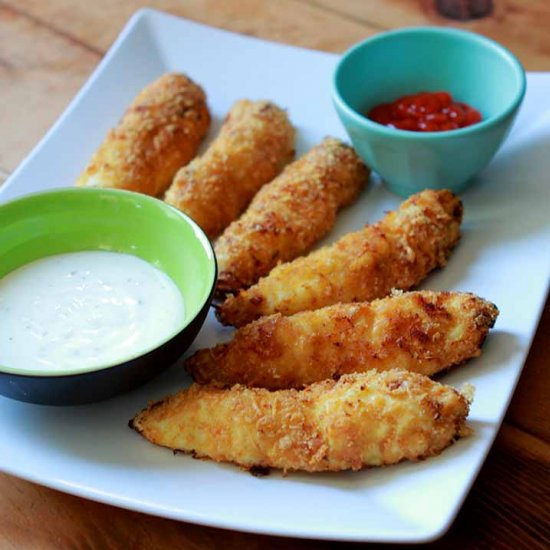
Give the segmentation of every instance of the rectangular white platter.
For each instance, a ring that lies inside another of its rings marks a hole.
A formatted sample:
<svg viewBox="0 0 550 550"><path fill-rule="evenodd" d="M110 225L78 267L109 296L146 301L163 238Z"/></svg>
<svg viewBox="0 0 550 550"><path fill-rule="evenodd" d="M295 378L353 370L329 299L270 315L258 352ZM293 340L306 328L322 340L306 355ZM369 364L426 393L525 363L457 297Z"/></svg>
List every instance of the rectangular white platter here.
<svg viewBox="0 0 550 550"><path fill-rule="evenodd" d="M502 312L486 344L482 357L445 375L444 381L457 386L469 380L478 389L470 416L475 435L461 440L439 456L422 462L360 472L324 475L289 474L286 478L276 472L259 479L233 466L197 460L154 447L128 428L127 421L150 401L185 386L190 382L180 367L174 367L149 384L129 394L95 405L63 408L36 406L0 398L0 470L76 495L156 515L213 526L267 534L355 541L418 542L432 540L447 531L477 474L497 432L526 357L547 294L550 269L550 133L549 74L529 74L526 100L508 141L474 186L464 194L465 216L462 240L445 269L427 278L424 288L469 290L495 302ZM66 112L3 187L0 201L46 189L71 185L107 131L117 121L138 90L166 71L183 71L205 87L215 122L211 137L232 103L239 98L268 98L287 108L298 130L298 154L303 152L326 135L346 136L331 106L329 88L337 56L269 43L210 28L147 9L136 14ZM397 207L400 201L374 179L356 204L340 214L336 228L324 242L380 218L385 211ZM210 315L192 349L209 345L231 334Z"/></svg>

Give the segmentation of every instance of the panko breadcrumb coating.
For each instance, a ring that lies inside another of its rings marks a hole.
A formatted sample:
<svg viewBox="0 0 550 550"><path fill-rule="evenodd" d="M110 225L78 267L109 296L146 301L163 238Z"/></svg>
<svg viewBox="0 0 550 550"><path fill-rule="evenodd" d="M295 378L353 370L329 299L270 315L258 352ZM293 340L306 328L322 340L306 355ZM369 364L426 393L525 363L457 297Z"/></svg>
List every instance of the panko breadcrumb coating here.
<svg viewBox="0 0 550 550"><path fill-rule="evenodd" d="M339 304L312 311L303 312L287 317L277 314L262 318L238 330L232 341L199 351L186 361L185 366L197 383L215 383L222 386L230 386L237 383L271 389L298 388L329 378L337 378L346 373L363 372L372 369L382 371L398 368L426 375L431 375L481 354L481 347L498 314L497 308L491 303L470 293L419 291L399 294L368 303Z"/></svg>
<svg viewBox="0 0 550 550"><path fill-rule="evenodd" d="M130 106L118 126L111 130L76 182L77 186L125 189L155 196L163 193L170 184L176 172L196 155L199 147L209 128L210 116L203 90L184 74L169 73L163 76L142 90Z"/></svg>
<svg viewBox="0 0 550 550"><path fill-rule="evenodd" d="M274 178L294 156L294 144L295 132L284 111L269 101L240 100L232 107L223 124L218 135L204 154L179 171L165 196L165 201L192 217L211 239L215 237L241 214L260 187Z"/></svg>
<svg viewBox="0 0 550 550"><path fill-rule="evenodd" d="M469 409L471 386L462 392L415 373L393 370L380 373L375 371L365 373L345 375L337 382L330 380L314 384L303 390L281 390L273 392L264 389L235 386L228 390L194 384L190 388L149 406L131 421L130 425L152 443L220 462L232 462L246 469L257 467L316 472L323 471L358 470L367 467L393 464L405 460L418 460L438 454L456 439L469 432L465 424Z"/></svg>
<svg viewBox="0 0 550 550"><path fill-rule="evenodd" d="M228 227L217 242L215 248L219 270L217 291L222 293L235 292L254 283L279 263L293 259L306 251L333 227L337 211L354 200L368 179L369 171L352 148L333 138L327 138L298 160L286 167L282 174L263 187L254 198L245 213Z"/></svg>
<svg viewBox="0 0 550 550"><path fill-rule="evenodd" d="M388 295L392 289L407 290L421 282L433 269L444 266L451 251L459 239L463 209L461 201L449 190L426 190L408 198L396 211L390 212L378 223L346 235L336 242L290 262L275 267L270 274L248 289L228 298L220 307L217 313L221 323L242 326L262 316L279 312L286 316L300 311L317 309L330 304L368 301Z"/></svg>

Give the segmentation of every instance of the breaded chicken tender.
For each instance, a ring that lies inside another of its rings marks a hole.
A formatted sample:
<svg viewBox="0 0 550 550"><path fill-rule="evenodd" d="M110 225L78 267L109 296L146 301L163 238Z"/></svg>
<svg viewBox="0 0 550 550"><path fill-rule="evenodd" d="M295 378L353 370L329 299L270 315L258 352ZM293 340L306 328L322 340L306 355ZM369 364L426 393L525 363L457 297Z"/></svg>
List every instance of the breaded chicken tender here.
<svg viewBox="0 0 550 550"><path fill-rule="evenodd" d="M215 237L241 214L260 187L274 178L294 156L294 146L295 132L284 111L269 101L240 100L232 107L223 124L217 137L204 154L179 171L165 196L165 201L192 217L211 239Z"/></svg>
<svg viewBox="0 0 550 550"><path fill-rule="evenodd" d="M433 269L444 266L451 251L459 239L463 208L460 200L448 190L425 190L407 199L396 211L390 212L378 223L346 235L336 242L290 262L275 267L270 274L248 289L228 298L220 307L217 313L221 323L242 326L262 316L279 312L286 316L300 311L317 309L330 304L368 301L388 295L392 289L407 290L421 282Z"/></svg>
<svg viewBox="0 0 550 550"><path fill-rule="evenodd" d="M316 383L303 390L281 390L273 392L262 388L248 388L238 385L228 390L194 384L190 388L149 406L131 421L130 425L151 442L172 449L192 453L195 457L208 458L220 462L232 462L246 469L257 467L316 472L323 471L358 470L367 467L394 464L406 459L419 460L439 453L459 437L468 433L465 421L469 412L470 388L463 393L418 374L397 370L374 372L345 375L337 382L332 380Z"/></svg>
<svg viewBox="0 0 550 550"><path fill-rule="evenodd" d="M212 349L200 350L187 360L185 366L196 382L230 386L236 383L272 389L301 388L309 384L329 378L337 378L346 373L363 372L372 369L383 371L398 368L429 376L481 354L481 347L498 314L497 308L491 303L470 293L419 291L399 294L368 303L339 304L312 311L303 312L287 317L277 314L262 318L238 330L230 342L217 345Z"/></svg>
<svg viewBox="0 0 550 550"><path fill-rule="evenodd" d="M228 227L217 242L215 248L219 270L217 289L221 293L234 292L252 285L279 263L296 258L307 250L333 227L337 211L354 200L368 179L369 171L352 148L333 138L327 138L298 160L288 166L283 173L262 188L254 198L245 213Z"/></svg>
<svg viewBox="0 0 550 550"><path fill-rule="evenodd" d="M184 74L169 73L163 76L145 88L132 103L117 127L111 130L76 182L78 186L125 189L155 196L163 193L170 184L177 171L194 157L211 124L204 91Z"/></svg>

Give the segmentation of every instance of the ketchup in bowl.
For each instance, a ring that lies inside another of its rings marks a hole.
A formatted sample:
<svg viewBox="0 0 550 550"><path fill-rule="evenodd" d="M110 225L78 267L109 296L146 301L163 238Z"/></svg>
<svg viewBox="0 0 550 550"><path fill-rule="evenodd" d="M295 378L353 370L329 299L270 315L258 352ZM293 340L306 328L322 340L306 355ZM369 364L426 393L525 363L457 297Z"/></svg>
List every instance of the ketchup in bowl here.
<svg viewBox="0 0 550 550"><path fill-rule="evenodd" d="M462 102L456 102L448 92L439 91L437 92L422 92L412 95L403 96L390 103L379 104L368 112L367 117L380 124L393 128L412 131L425 132L433 132L454 130L475 124L481 121L481 114L474 108Z"/></svg>

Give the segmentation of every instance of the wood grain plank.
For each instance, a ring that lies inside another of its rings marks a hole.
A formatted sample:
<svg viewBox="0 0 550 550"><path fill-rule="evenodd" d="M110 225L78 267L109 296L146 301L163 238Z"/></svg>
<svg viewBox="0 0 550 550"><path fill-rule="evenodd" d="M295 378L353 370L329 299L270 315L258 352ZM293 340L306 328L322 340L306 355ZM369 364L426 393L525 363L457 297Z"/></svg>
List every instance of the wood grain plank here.
<svg viewBox="0 0 550 550"><path fill-rule="evenodd" d="M349 45L379 31L378 27L351 20L347 17L329 12L324 8L296 0L280 0L273 2L266 0L195 0L191 1L171 0L96 0L92 2L77 2L70 0L7 0L12 2L16 1L19 9L57 28L62 28L81 41L95 48L106 50L130 16L141 7L156 8L200 22L249 35L300 46L329 51L341 51Z"/></svg>
<svg viewBox="0 0 550 550"><path fill-rule="evenodd" d="M21 10L18 3L10 3L0 0L0 7L9 9L16 14L24 17L39 27L47 27L49 30L71 42L98 55L102 55L103 52L94 48L94 47L79 41L76 37L73 36L62 28L42 20L30 13Z"/></svg>
<svg viewBox="0 0 550 550"><path fill-rule="evenodd" d="M515 52L528 70L550 70L550 44L547 38L547 30L550 23L550 3L545 0L500 0L495 3L495 10L490 17L460 23L440 16L435 9L433 0L388 0L373 2L361 0L280 0L275 3L268 0L195 0L191 1L169 0L97 0L93 2L76 2L72 0L17 0L18 8L54 27L64 29L73 36L96 49L105 50L115 37L120 28L136 9L145 6L153 7L209 24L242 33L302 46L330 51L341 51L357 41L383 29L414 25L439 25L460 27L482 33L501 42Z"/></svg>
<svg viewBox="0 0 550 550"><path fill-rule="evenodd" d="M0 109L1 144L0 149L0 166L12 171L59 115L98 61L99 56L40 25L8 7L0 6L0 92L1 104L10 107Z"/></svg>
<svg viewBox="0 0 550 550"><path fill-rule="evenodd" d="M550 450L549 445L505 423L472 491L466 501L460 514L447 536L433 546L442 550L458 548L494 548L514 550L525 548L542 550L550 547L549 531L550 519L549 499L550 473L548 458Z"/></svg>
<svg viewBox="0 0 550 550"><path fill-rule="evenodd" d="M299 543L286 539L278 539L264 536L252 535L177 522L125 510L79 498L0 473L0 548L5 548L55 550L68 548L105 549L153 549L176 548L211 550L222 548L229 550L264 548L268 546L274 550L289 548L314 548L306 541Z"/></svg>
<svg viewBox="0 0 550 550"><path fill-rule="evenodd" d="M68 495L5 475L0 474L0 548L40 548L44 550L63 548L137 548L144 549L185 548L207 550L222 548L229 550L270 548L274 550L293 549L306 550L336 548L357 548L351 544L305 541L240 533L177 522L120 509ZM544 548L548 541L549 510L546 505L550 483L550 446L516 428L504 425L474 488L450 532L438 542L418 547L427 549L480 548ZM387 548L411 548L397 546Z"/></svg>
<svg viewBox="0 0 550 550"><path fill-rule="evenodd" d="M517 388L507 414L508 421L521 428L550 442L550 358L548 346L550 339L550 298L542 314L538 329L536 334Z"/></svg>
<svg viewBox="0 0 550 550"><path fill-rule="evenodd" d="M9 176L9 172L3 168L1 166L0 169L0 186L2 185Z"/></svg>
<svg viewBox="0 0 550 550"><path fill-rule="evenodd" d="M437 25L458 27L481 33L500 42L513 51L528 70L550 70L550 42L548 38L548 29L550 25L550 3L546 0L498 0L494 2L495 9L489 17L463 22L454 21L439 15L435 9L433 0L385 0L381 2L367 2L363 0L305 0L308 4L326 8L333 13L342 14L353 20L369 25L385 28L394 28L417 25Z"/></svg>

